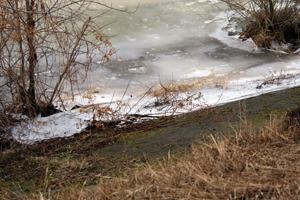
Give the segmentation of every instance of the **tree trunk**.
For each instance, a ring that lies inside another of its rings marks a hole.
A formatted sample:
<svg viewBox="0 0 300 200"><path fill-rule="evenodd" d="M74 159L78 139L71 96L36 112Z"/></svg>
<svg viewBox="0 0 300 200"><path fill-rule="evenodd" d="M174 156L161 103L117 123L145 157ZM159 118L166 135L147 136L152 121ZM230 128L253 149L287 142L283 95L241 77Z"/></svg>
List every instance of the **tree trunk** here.
<svg viewBox="0 0 300 200"><path fill-rule="evenodd" d="M270 20L273 24L274 16L274 6L272 0L269 0L269 4L270 14L269 18L270 16Z"/></svg>
<svg viewBox="0 0 300 200"><path fill-rule="evenodd" d="M34 76L36 64L37 56L35 47L34 40L35 23L33 15L34 7L35 0L26 0L27 18L27 38L29 53L28 63L29 65L29 69L28 74L29 72L29 87L27 92L28 96L28 105L25 105L28 107L29 115L32 116L36 115L36 109L37 107L35 93L35 81Z"/></svg>
<svg viewBox="0 0 300 200"><path fill-rule="evenodd" d="M19 93L20 97L19 98L21 101L23 105L25 105L27 104L27 100L28 98L26 93L25 74L25 57L23 49L23 42L21 24L21 17L19 12L17 11L13 11L15 12L14 15L16 16L17 20L18 41L19 45L19 52L21 56L21 60L20 73L18 76L20 83L17 81ZM16 9L16 10L20 10L19 9L18 1L15 1Z"/></svg>

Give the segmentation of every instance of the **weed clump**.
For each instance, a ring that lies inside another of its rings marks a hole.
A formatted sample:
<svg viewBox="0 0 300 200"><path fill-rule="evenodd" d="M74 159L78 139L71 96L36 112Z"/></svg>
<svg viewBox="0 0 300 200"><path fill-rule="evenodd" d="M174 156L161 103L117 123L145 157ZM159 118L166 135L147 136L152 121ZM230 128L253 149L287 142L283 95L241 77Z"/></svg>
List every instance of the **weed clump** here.
<svg viewBox="0 0 300 200"><path fill-rule="evenodd" d="M240 18L245 22L242 26L242 31L240 34L240 39L245 40L251 38L254 42L258 48L266 48L271 49L274 42L280 45L287 45L289 46L288 50L291 51L290 47L295 47L299 46L300 32L299 0L249 0L245 1L239 0L221 0L229 6L231 10L235 11Z"/></svg>

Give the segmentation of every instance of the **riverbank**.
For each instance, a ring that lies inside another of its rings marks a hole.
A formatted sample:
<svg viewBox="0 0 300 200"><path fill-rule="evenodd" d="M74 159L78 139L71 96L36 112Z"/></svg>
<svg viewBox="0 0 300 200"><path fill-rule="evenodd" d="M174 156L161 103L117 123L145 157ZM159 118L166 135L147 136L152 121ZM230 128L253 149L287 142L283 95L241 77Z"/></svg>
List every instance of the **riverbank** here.
<svg viewBox="0 0 300 200"><path fill-rule="evenodd" d="M149 163L155 163L164 159L176 156L177 158L190 153L191 145L198 139L205 141L212 136L218 138L244 128L260 129L268 120L283 116L289 110L299 105L300 87L290 89L266 94L236 102L232 102L218 107L206 109L174 117L164 117L151 121L129 125L125 128L118 128L113 124L108 124L102 128L92 127L81 133L69 138L57 138L36 145L26 146L16 146L5 151L1 156L0 163L1 191L3 195L4 188L20 192L34 190L58 190L62 184L66 187L78 184L86 186L95 185L102 179L106 177L124 177ZM244 125L247 117L247 126Z"/></svg>

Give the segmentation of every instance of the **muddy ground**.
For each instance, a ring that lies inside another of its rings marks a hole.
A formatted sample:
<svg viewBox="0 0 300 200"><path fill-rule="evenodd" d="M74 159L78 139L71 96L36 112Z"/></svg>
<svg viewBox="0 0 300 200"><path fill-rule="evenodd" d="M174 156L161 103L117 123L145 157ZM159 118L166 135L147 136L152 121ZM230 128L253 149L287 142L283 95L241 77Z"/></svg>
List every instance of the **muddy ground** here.
<svg viewBox="0 0 300 200"><path fill-rule="evenodd" d="M247 124L256 129L262 126L271 118L278 118L284 115L286 111L298 106L300 102L300 87L294 88L262 95L244 100L230 103L213 108L209 108L178 116L170 117L163 117L155 120L129 125L125 128L119 128L112 124L107 124L104 128L90 127L85 131L68 138L57 138L34 145L28 146L15 143L3 145L0 160L0 194L7 189L20 192L34 190L58 190L60 185L67 186L78 184L87 186L96 184L100 179L115 176L126 176L132 171L143 167L145 163L154 163L169 157L178 157L188 153L195 140L209 140L213 136L217 138L225 134L232 134L241 127L245 128L245 121L247 117Z"/></svg>

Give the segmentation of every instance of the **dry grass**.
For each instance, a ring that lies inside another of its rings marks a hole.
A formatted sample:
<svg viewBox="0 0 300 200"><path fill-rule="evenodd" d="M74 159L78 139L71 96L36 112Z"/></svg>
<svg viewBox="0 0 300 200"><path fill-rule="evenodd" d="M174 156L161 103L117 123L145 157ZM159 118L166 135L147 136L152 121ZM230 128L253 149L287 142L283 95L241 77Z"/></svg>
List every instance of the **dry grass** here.
<svg viewBox="0 0 300 200"><path fill-rule="evenodd" d="M203 96L201 92L196 90L205 86L213 88L219 88L228 89L230 85L230 80L221 73L214 69L213 68L210 75L206 77L199 80L182 80L165 84L160 83L148 89L148 91L139 95L140 96L145 96L149 95L155 97L156 97L156 101L145 106L146 108L153 107L161 107L160 110L163 109L169 105L171 110L179 108L186 108L184 109L197 108L207 106L204 101L201 102ZM193 105L190 100L197 100L200 102Z"/></svg>
<svg viewBox="0 0 300 200"><path fill-rule="evenodd" d="M217 88L221 88L228 89L230 84L228 78L223 76L222 75L221 73L214 69L213 68L210 75L200 80L191 81L187 80L183 80L175 82L170 83L165 85L159 84L157 85L153 88L149 89L146 93L156 97L164 96L166 92L167 93L175 93L179 92L184 93L189 91L193 89L198 89L203 87L204 86L210 86L212 89L216 87ZM141 94L141 96L143 95L145 94Z"/></svg>
<svg viewBox="0 0 300 200"><path fill-rule="evenodd" d="M218 140L212 137L210 142L200 142L194 146L191 154L183 158L180 162L172 163L170 160L155 167L150 165L145 169L131 174L128 178L116 178L106 177L101 179L99 185L93 189L89 188L73 188L66 190L62 190L58 193L46 194L34 194L27 196L18 196L22 199L46 199L51 197L51 199L299 199L300 181L300 146L299 142L300 132L300 109L296 109L287 113L283 120L277 121L271 121L262 129L258 132L253 132L245 122L243 130L236 131L234 136L227 136L223 139Z"/></svg>

